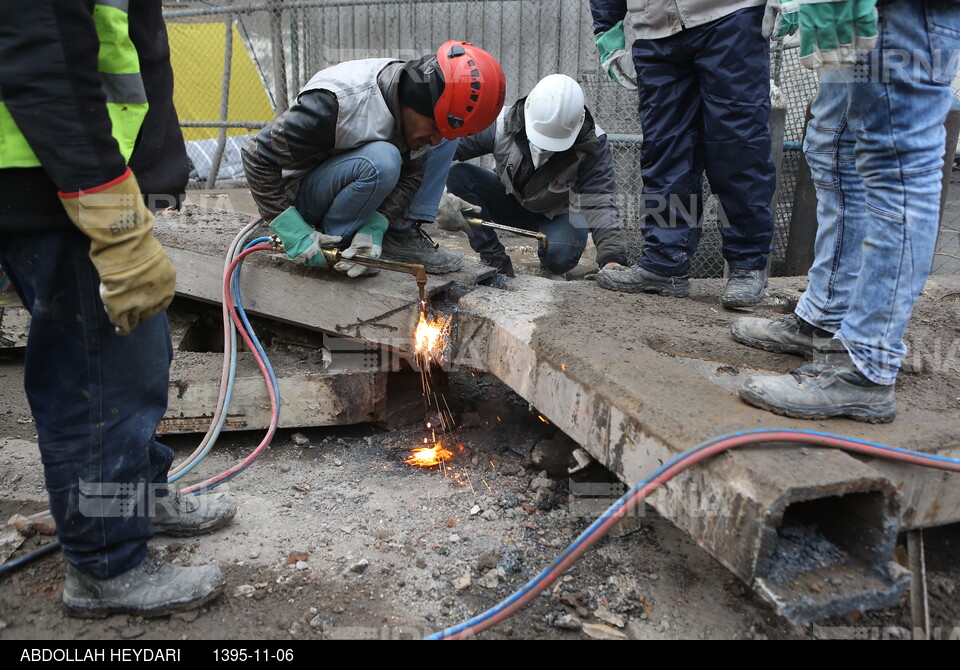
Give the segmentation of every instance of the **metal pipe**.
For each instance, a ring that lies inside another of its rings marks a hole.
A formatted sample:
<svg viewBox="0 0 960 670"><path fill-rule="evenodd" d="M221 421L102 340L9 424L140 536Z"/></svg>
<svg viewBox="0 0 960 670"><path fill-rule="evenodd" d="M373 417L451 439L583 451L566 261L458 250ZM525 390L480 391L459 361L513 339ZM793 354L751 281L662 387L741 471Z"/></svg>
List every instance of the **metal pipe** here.
<svg viewBox="0 0 960 670"><path fill-rule="evenodd" d="M404 5L409 4L411 0L299 0L299 1L284 2L285 9L301 9L379 5ZM164 11L164 19L204 16L219 14L234 13L240 14L264 11L264 4L253 4L238 6L218 6L196 9L188 9ZM441 4L459 2L464 0L418 0L431 4Z"/></svg>
<svg viewBox="0 0 960 670"><path fill-rule="evenodd" d="M192 127L205 128L209 127L216 128L238 128L259 129L264 127L269 123L262 121L180 121L179 125L182 127Z"/></svg>
<svg viewBox="0 0 960 670"><path fill-rule="evenodd" d="M271 46L273 58L273 68L275 92L274 106L276 115L280 115L287 107L287 96L286 73L283 44L282 25L282 15L285 7L281 0L271 0L270 5Z"/></svg>
<svg viewBox="0 0 960 670"><path fill-rule="evenodd" d="M363 266L397 272L411 274L416 280L419 290L421 305L425 299L425 288L427 281L427 275L423 265L378 259L362 256L355 256L351 258L343 258L340 250L323 248L322 251L329 265L333 265L341 261L358 264Z"/></svg>
<svg viewBox="0 0 960 670"><path fill-rule="evenodd" d="M228 115L230 85L232 65L233 37L232 33L233 25L233 14L228 14L225 23L225 43L224 64L221 97L220 123L225 123ZM217 146L212 161L206 184L207 189L214 189L225 148L227 135L227 127L222 125L219 128Z"/></svg>
<svg viewBox="0 0 960 670"><path fill-rule="evenodd" d="M475 227L485 227L493 229L501 230L522 236L536 238L538 241L538 246L543 253L548 249L548 241L547 237L544 233L503 225L473 217L464 217L468 224Z"/></svg>

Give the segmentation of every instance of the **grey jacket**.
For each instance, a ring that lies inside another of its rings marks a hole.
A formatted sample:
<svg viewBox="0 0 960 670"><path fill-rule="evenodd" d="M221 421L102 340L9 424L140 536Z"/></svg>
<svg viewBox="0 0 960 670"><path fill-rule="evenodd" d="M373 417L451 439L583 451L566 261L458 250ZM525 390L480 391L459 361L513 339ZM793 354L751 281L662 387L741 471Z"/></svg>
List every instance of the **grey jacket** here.
<svg viewBox="0 0 960 670"><path fill-rule="evenodd" d="M376 210L392 222L401 216L421 184L428 150L411 152L404 142L397 83L404 62L390 59L371 59L346 62L318 72L299 93L296 103L263 129L244 146L242 158L251 192L264 219L270 222L293 202L304 175L330 157L373 141L386 141L397 147L403 159L399 182Z"/></svg>
<svg viewBox="0 0 960 670"><path fill-rule="evenodd" d="M608 30L621 20L631 27L636 39L659 39L720 19L738 10L765 5L767 0L591 0L590 4L594 19L594 28L597 33Z"/></svg>

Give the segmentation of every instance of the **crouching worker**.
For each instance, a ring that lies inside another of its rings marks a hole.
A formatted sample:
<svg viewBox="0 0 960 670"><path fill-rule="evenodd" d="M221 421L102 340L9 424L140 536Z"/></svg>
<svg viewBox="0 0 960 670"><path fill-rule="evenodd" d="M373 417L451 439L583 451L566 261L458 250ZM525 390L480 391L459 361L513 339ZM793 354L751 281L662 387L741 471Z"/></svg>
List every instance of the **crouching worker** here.
<svg viewBox="0 0 960 670"><path fill-rule="evenodd" d="M421 185L427 155L441 140L467 136L485 129L501 110L505 94L505 78L494 56L466 42L449 41L435 53L409 62L392 59L370 59L344 62L318 72L299 93L294 104L247 143L242 154L248 182L260 212L279 235L292 261L326 268L321 246L338 246L347 259L358 255L424 265L426 271L435 274L456 271L463 265L462 254L438 248L407 213L412 198ZM342 260L333 268L353 278L376 270Z"/></svg>
<svg viewBox="0 0 960 670"><path fill-rule="evenodd" d="M591 233L596 244L598 267L628 265L616 200L616 187L612 157L605 136L584 104L583 90L574 79L558 73L543 78L527 96L502 112L496 122L477 135L438 147L430 159L430 169L450 169L437 218L439 228L467 232L472 248L479 254L482 261L513 277L512 262L494 229L469 225L465 217L473 217L546 234L547 250L539 250L541 270L553 275L565 274L577 265ZM496 163L495 172L467 163L441 164L444 155L462 161L492 153Z"/></svg>

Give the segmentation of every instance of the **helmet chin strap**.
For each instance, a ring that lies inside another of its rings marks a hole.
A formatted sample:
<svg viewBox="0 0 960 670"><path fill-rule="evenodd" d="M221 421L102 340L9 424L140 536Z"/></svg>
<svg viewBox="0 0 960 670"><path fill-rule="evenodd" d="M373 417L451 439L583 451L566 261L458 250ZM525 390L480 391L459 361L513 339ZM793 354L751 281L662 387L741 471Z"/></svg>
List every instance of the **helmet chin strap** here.
<svg viewBox="0 0 960 670"><path fill-rule="evenodd" d="M536 170L547 161L555 152L542 149L530 142L529 145L534 166Z"/></svg>

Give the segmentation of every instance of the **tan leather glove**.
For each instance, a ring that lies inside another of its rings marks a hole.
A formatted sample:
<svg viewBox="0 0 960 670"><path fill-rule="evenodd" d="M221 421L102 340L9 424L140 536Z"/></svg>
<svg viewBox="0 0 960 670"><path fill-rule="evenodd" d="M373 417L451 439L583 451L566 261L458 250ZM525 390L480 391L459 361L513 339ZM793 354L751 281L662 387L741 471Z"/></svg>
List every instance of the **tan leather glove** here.
<svg viewBox="0 0 960 670"><path fill-rule="evenodd" d="M73 223L91 240L90 257L100 276L100 294L109 318L119 335L128 335L136 325L168 307L174 295L176 271L159 242L153 235L154 217L145 205L136 178L129 169L123 176L94 189L69 194L59 193L61 201Z"/></svg>

